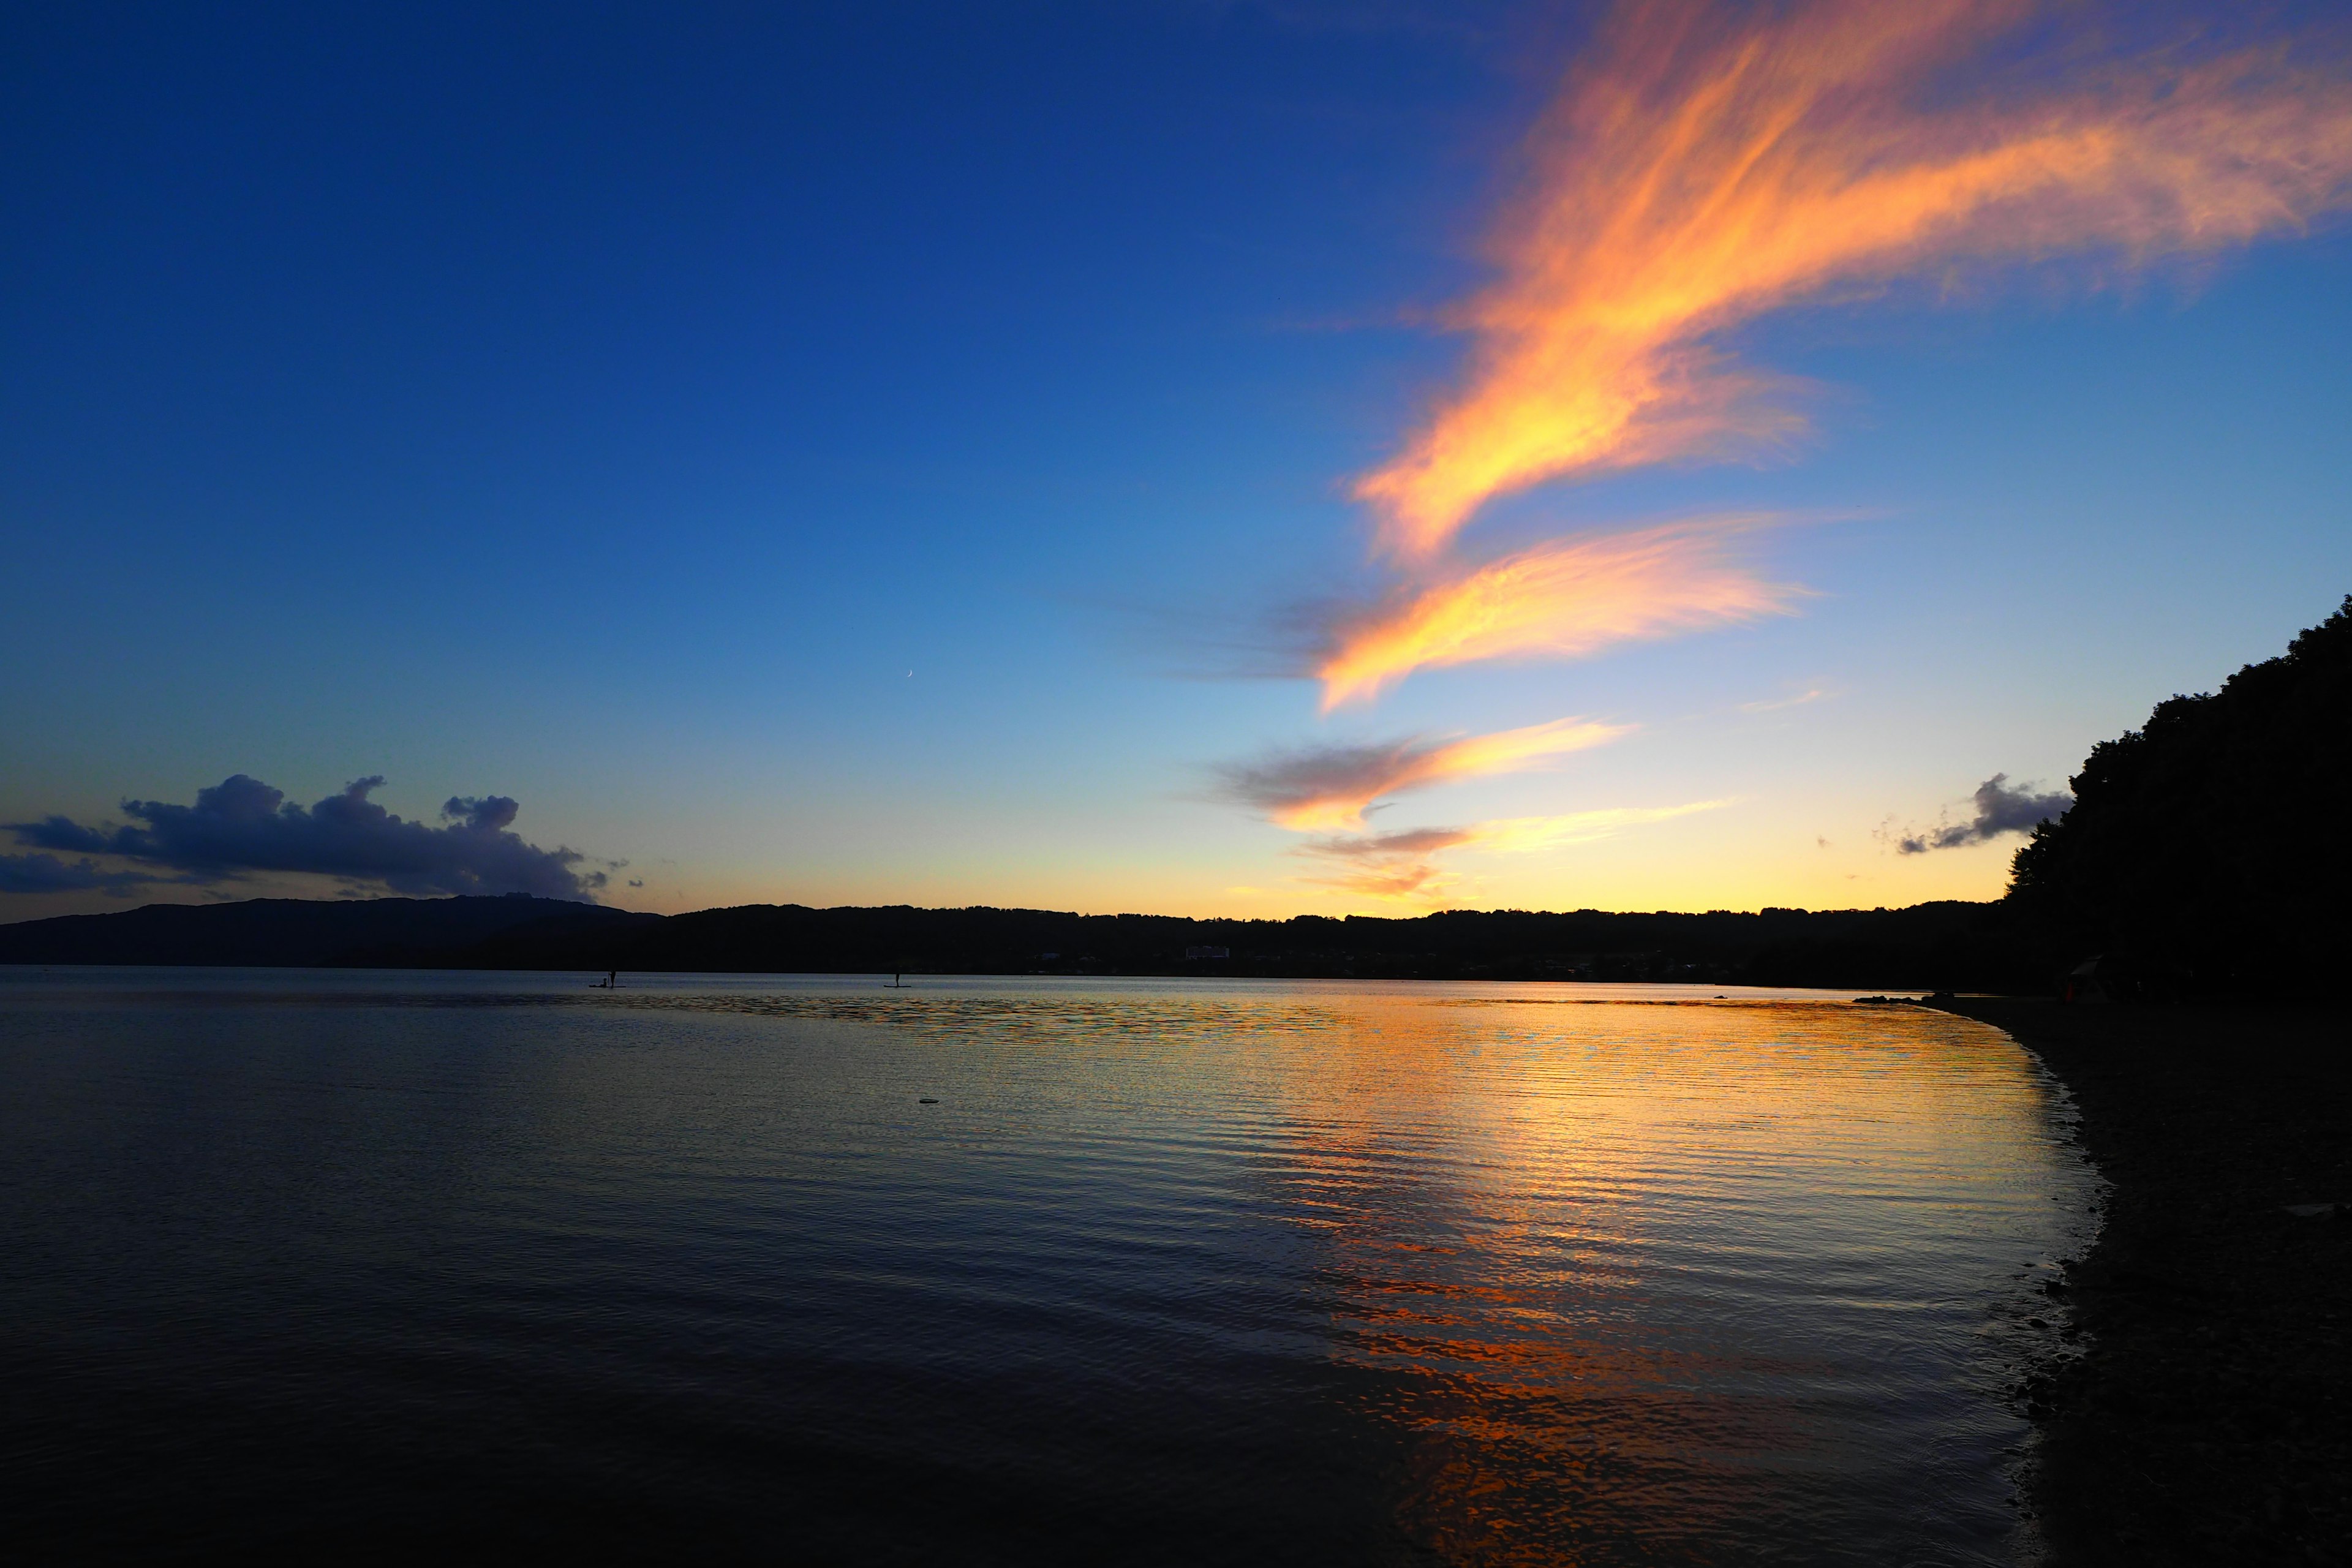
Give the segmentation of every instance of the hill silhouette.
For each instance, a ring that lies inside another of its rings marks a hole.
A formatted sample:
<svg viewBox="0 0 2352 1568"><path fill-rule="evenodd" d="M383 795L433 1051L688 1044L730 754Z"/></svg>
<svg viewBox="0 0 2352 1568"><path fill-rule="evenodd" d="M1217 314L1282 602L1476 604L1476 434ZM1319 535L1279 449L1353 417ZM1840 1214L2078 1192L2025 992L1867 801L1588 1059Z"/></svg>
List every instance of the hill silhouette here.
<svg viewBox="0 0 2352 1568"><path fill-rule="evenodd" d="M440 966L451 955L490 938L534 931L551 938L576 939L660 918L565 900L516 895L423 899L391 898L352 900L256 900L205 905L155 904L120 912L61 917L0 926L0 963L255 966Z"/></svg>
<svg viewBox="0 0 2352 1568"><path fill-rule="evenodd" d="M1279 921L995 909L742 907L663 917L524 897L351 901L267 900L202 906L169 905L0 926L0 963L409 967L647 972L1033 973L1394 978L1585 979L1847 986L2041 989L2051 961L2020 938L2017 921L2000 905L1946 902L1897 910L1680 913L1449 911L1412 919L1300 917Z"/></svg>

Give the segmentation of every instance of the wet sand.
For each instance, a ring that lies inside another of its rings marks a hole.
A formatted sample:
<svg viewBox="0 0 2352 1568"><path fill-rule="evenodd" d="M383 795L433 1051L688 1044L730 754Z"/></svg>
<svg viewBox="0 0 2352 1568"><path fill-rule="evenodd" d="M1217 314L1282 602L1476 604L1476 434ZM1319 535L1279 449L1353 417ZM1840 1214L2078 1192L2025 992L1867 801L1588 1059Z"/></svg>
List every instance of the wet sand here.
<svg viewBox="0 0 2352 1568"><path fill-rule="evenodd" d="M1961 997L1949 1009L2001 1027L2034 1051L2071 1089L2081 1113L2081 1142L2111 1188L2098 1240L2053 1290L2070 1352L2020 1390L2044 1438L2028 1491L2057 1564L2352 1563L2352 1357L2345 1336L2352 1308L2352 1022L2342 1012L2070 1005L2029 999Z"/></svg>

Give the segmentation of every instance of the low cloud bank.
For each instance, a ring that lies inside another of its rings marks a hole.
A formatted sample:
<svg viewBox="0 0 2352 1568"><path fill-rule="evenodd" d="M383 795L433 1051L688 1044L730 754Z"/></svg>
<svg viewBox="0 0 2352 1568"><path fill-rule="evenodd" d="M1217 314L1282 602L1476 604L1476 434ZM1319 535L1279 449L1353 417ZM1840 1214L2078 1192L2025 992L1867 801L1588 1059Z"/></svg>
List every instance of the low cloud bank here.
<svg viewBox="0 0 2352 1568"><path fill-rule="evenodd" d="M193 805L126 799L121 808L134 823L92 826L58 816L3 826L35 854L0 858L0 892L45 892L95 889L123 897L138 887L161 883L210 885L265 872L323 875L412 896L520 893L577 900L590 900L608 881L605 871L580 871L584 856L567 847L541 848L511 831L519 803L506 796L452 797L442 806L442 826L404 819L367 798L384 780L364 777L308 807L286 801L283 791L238 773L212 787L200 789ZM133 861L132 870L104 870L91 856ZM83 857L71 865L56 858L59 853Z"/></svg>
<svg viewBox="0 0 2352 1568"><path fill-rule="evenodd" d="M1895 837L1895 847L1899 854L1912 855L1985 842L2003 833L2027 833L2042 821L2063 816L2074 803L2072 796L2063 792L2034 795L2030 787L2008 788L2006 773L1998 773L1979 786L1972 795L1976 815L1966 822L1940 824L1933 828L1906 830Z"/></svg>
<svg viewBox="0 0 2352 1568"><path fill-rule="evenodd" d="M107 871L87 857L70 864L52 855L37 853L21 855L0 855L0 894L33 894L96 890L121 898L157 879L149 874L133 871Z"/></svg>

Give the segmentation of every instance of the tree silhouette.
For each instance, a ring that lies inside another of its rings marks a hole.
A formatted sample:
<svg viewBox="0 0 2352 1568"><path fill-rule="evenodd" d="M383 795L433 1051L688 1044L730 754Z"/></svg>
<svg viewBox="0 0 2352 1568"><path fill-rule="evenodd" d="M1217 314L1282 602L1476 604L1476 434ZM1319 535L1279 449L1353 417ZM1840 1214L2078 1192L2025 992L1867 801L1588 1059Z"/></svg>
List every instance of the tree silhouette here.
<svg viewBox="0 0 2352 1568"><path fill-rule="evenodd" d="M2334 616L2297 636L2284 655L2242 668L2213 693L2174 697L2158 705L2143 727L2095 747L2072 784L2076 804L2061 817L2039 826L2014 858L2009 900L2046 921L2084 952L2105 950L2173 989L2309 989L2344 967L2347 942L2347 882L2352 880L2352 595Z"/></svg>

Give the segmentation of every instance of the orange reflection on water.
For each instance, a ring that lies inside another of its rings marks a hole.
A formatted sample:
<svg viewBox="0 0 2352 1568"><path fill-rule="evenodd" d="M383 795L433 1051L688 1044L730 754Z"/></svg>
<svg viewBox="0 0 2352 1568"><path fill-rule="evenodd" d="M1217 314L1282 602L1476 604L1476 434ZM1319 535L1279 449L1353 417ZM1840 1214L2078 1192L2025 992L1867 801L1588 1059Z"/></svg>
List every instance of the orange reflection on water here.
<svg viewBox="0 0 2352 1568"><path fill-rule="evenodd" d="M1916 1302L1992 1286L2018 1244L1967 1233L2043 1223L2053 1164L2044 1087L2021 1052L1988 1029L1936 1014L1878 1015L1839 1006L1459 1004L1418 997L1365 1010L1324 1041L1327 1078L1297 1117L1286 1174L1294 1205L1320 1245L1335 1358L1369 1373L1366 1415L1402 1436L1397 1521L1408 1539L1450 1563L1519 1563L1704 1557L1757 1525L1751 1514L1801 1500L1809 1472L1867 1487L1870 1456L1840 1451L1852 1406L1881 1396L1873 1363L1913 1331Z"/></svg>
<svg viewBox="0 0 2352 1568"><path fill-rule="evenodd" d="M1393 1532L1393 1561L1486 1563L1769 1561L1864 1564L2002 1557L2017 1522L2000 1478L2025 1425L1998 1401L1997 1330L2031 1311L2017 1270L2068 1245L2089 1181L2057 1122L2049 1081L1998 1032L1938 1012L1779 1000L1643 1001L1690 988L1402 984L942 981L908 994L866 989L688 996L578 994L572 1005L613 1011L692 1009L887 1028L928 1085L948 1080L954 1116L907 1118L940 1148L985 1156L986 1200L1030 1209L1056 1249L1118 1231L1093 1201L1114 1193L1144 1221L1118 1254L1118 1289L1153 1299L1145 1315L1251 1363L1255 1404L1347 1446L1342 1490ZM1205 1272L1132 1266L1141 1257L1204 1258ZM966 1179L924 1190L981 1202ZM1122 1386L1160 1374L1118 1363Z"/></svg>

